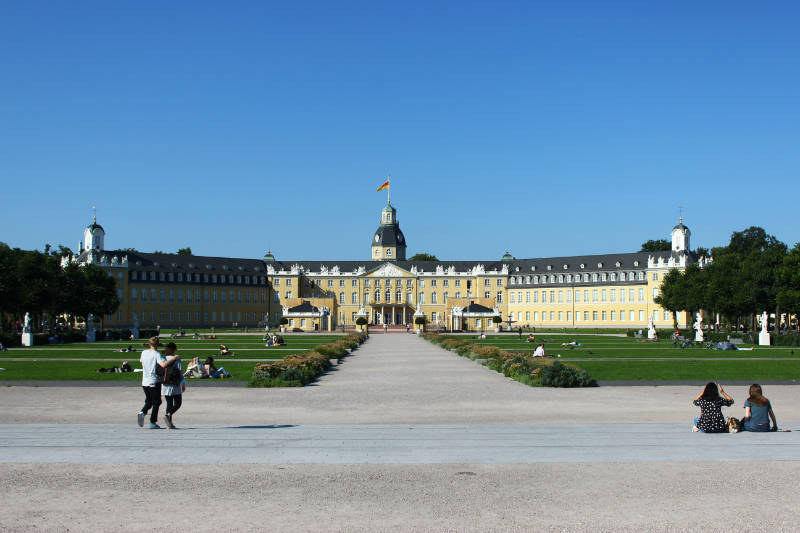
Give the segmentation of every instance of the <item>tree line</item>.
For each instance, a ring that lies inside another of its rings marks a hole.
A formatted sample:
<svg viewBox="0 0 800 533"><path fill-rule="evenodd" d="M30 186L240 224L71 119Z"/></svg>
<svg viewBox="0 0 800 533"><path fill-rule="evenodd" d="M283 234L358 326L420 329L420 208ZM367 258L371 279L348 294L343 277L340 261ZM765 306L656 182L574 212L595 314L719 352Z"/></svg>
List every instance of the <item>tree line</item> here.
<svg viewBox="0 0 800 533"><path fill-rule="evenodd" d="M0 241L0 330L5 332L16 321L22 321L26 312L30 313L34 327L46 319L50 328L54 327L57 317L67 315L69 323L73 319L86 319L90 313L99 317L116 312L120 304L116 293L115 282L101 267L91 264L68 263L62 267L62 258L72 255L71 250L62 246L54 250L48 244L43 251L15 249Z"/></svg>
<svg viewBox="0 0 800 533"><path fill-rule="evenodd" d="M711 248L712 262L701 268L700 264L690 264L683 272L673 269L665 275L659 294L653 301L672 313L677 324L677 312L686 311L692 316L701 310L720 315L722 322L730 327L746 326L753 332L756 328L756 316L765 311L775 313L774 331L779 332L781 314L796 315L800 310L800 242L790 249L773 235L768 235L763 228L753 226L742 231L733 233L727 246Z"/></svg>

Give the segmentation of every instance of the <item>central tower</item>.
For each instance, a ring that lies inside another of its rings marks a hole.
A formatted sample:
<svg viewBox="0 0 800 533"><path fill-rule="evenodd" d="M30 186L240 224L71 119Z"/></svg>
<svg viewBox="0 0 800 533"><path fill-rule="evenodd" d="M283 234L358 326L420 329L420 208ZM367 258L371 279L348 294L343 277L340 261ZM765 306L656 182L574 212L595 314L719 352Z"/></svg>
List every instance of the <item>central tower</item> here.
<svg viewBox="0 0 800 533"><path fill-rule="evenodd" d="M396 209L389 202L382 210L380 224L374 235L371 246L371 258L375 261L398 260L402 261L406 259L406 242L396 217Z"/></svg>

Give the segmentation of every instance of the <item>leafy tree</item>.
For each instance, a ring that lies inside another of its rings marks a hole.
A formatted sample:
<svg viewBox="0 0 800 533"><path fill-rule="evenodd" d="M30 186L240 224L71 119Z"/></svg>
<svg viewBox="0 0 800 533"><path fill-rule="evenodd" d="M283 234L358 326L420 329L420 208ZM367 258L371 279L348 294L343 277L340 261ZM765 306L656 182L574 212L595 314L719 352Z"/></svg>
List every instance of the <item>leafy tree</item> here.
<svg viewBox="0 0 800 533"><path fill-rule="evenodd" d="M87 297L85 301L84 311L86 316L90 313L101 316L101 321L103 316L116 312L119 307L120 303L116 293L116 285L114 279L110 276L101 268L92 264L87 264L82 266L83 273L86 278L87 284Z"/></svg>
<svg viewBox="0 0 800 533"><path fill-rule="evenodd" d="M435 255L427 253L417 253L408 260L413 262L417 261L438 261L438 259Z"/></svg>
<svg viewBox="0 0 800 533"><path fill-rule="evenodd" d="M710 250L706 248L702 247L697 247L694 251L693 253L699 258L700 257L710 257Z"/></svg>
<svg viewBox="0 0 800 533"><path fill-rule="evenodd" d="M797 243L788 253L784 258L783 263L778 269L778 279L779 283L776 298L779 305L789 314L796 314L800 313L800 243Z"/></svg>
<svg viewBox="0 0 800 533"><path fill-rule="evenodd" d="M166 253L161 250L156 250L151 253L155 254L163 255Z"/></svg>
<svg viewBox="0 0 800 533"><path fill-rule="evenodd" d="M177 255L190 256L192 255L192 252L191 247L184 247L186 248L181 248L177 251Z"/></svg>
<svg viewBox="0 0 800 533"><path fill-rule="evenodd" d="M139 251L137 249L133 248L123 248L119 250L120 252L135 253L139 253Z"/></svg>
<svg viewBox="0 0 800 533"><path fill-rule="evenodd" d="M649 240L641 245L640 252L656 252L671 251L671 242L667 240L663 239L657 240Z"/></svg>

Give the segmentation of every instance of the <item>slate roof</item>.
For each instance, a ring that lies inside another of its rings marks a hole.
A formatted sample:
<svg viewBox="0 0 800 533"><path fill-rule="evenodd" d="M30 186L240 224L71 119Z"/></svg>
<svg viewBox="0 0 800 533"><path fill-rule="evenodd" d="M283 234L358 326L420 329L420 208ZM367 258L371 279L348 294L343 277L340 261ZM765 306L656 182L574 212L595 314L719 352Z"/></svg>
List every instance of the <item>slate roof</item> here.
<svg viewBox="0 0 800 533"><path fill-rule="evenodd" d="M406 246L405 238L398 225L392 224L388 224L379 226L374 235L371 243L374 247L376 245L387 246ZM375 236L378 236L378 241L375 240Z"/></svg>
<svg viewBox="0 0 800 533"><path fill-rule="evenodd" d="M462 309L462 313L494 313L494 310L485 306L472 302L470 304Z"/></svg>
<svg viewBox="0 0 800 533"><path fill-rule="evenodd" d="M149 270L178 272L183 271L187 272L248 275L265 275L266 269L266 264L263 260L257 259L231 258L188 255L143 253L139 252L122 252L128 255L129 266L130 270Z"/></svg>
<svg viewBox="0 0 800 533"><path fill-rule="evenodd" d="M288 309L287 312L292 313L319 313L319 309L311 304L310 302L306 301L297 306Z"/></svg>

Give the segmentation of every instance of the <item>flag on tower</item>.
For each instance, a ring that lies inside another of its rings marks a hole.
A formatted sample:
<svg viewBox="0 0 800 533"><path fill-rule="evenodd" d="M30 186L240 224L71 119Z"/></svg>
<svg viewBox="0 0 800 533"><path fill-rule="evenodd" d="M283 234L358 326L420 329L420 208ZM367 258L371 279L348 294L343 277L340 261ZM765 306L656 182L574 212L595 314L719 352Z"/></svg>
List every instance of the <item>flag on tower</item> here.
<svg viewBox="0 0 800 533"><path fill-rule="evenodd" d="M387 179L381 186L376 189L376 191L381 191L381 190L389 188L390 184L390 181Z"/></svg>

